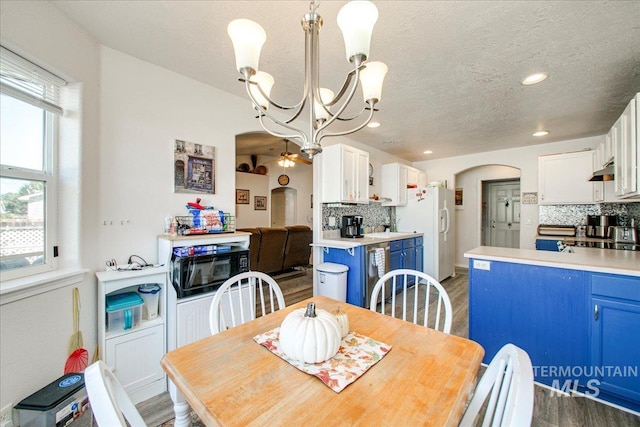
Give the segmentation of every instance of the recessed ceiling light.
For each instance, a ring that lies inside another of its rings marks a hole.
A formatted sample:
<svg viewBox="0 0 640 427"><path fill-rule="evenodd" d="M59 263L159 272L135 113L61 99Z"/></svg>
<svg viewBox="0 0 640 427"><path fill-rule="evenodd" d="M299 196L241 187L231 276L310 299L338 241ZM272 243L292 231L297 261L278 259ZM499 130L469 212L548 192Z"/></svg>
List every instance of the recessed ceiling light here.
<svg viewBox="0 0 640 427"><path fill-rule="evenodd" d="M375 128L380 127L380 123L378 122L369 122L371 123L367 124L367 127L371 128Z"/></svg>
<svg viewBox="0 0 640 427"><path fill-rule="evenodd" d="M543 73L536 73L526 77L521 83L524 85L531 85L539 83L543 81L548 77L547 74Z"/></svg>
<svg viewBox="0 0 640 427"><path fill-rule="evenodd" d="M427 154L431 154L434 152L431 150L426 150L422 153Z"/></svg>
<svg viewBox="0 0 640 427"><path fill-rule="evenodd" d="M532 134L535 137L540 137L545 136L549 134L549 131L545 130L541 131L538 131Z"/></svg>

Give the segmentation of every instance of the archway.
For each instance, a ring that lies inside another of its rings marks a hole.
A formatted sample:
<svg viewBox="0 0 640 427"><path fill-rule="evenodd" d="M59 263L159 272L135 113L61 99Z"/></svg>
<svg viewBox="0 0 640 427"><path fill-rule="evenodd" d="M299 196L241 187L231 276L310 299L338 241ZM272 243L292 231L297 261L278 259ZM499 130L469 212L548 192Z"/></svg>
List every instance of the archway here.
<svg viewBox="0 0 640 427"><path fill-rule="evenodd" d="M483 219L483 212L487 213L488 203L483 204L483 182L488 182L509 180L519 182L521 174L521 170L515 167L504 165L491 164L471 167L455 174L455 183L456 191L462 196L462 202L456 206L455 218L456 230L455 264L459 267L468 267L468 261L464 257L464 253L483 244L482 236L485 229ZM509 201L512 207L513 201Z"/></svg>

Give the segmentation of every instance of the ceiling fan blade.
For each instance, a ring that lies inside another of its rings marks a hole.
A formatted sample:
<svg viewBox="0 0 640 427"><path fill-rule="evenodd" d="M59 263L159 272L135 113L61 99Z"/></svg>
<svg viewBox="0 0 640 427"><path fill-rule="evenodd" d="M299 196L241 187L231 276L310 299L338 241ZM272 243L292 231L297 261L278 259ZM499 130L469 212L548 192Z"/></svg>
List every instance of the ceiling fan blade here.
<svg viewBox="0 0 640 427"><path fill-rule="evenodd" d="M295 162L304 164L311 165L312 163L313 162L305 159L294 157L292 157L291 160Z"/></svg>

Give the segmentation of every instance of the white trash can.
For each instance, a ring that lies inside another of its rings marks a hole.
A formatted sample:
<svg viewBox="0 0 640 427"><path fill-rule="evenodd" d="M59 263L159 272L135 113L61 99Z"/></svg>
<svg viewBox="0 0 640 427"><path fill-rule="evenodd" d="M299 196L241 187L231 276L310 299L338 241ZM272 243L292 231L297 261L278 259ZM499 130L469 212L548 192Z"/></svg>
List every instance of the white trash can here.
<svg viewBox="0 0 640 427"><path fill-rule="evenodd" d="M321 264L316 267L318 274L318 295L328 297L339 301L346 302L347 292L347 274L349 267L345 265L327 262Z"/></svg>

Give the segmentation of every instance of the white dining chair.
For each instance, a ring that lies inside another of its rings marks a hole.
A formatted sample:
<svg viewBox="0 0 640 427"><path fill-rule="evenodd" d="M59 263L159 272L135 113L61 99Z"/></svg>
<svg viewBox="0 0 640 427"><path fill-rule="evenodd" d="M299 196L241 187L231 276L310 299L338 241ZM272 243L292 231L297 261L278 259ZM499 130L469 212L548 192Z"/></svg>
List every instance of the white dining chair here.
<svg viewBox="0 0 640 427"><path fill-rule="evenodd" d="M531 361L527 353L520 348L512 344L505 344L494 357L486 370L477 386L461 421L459 426L464 427L475 425L481 409L485 404L487 396L491 393L483 418L482 427L513 426L531 426L534 402L534 394L533 371Z"/></svg>
<svg viewBox="0 0 640 427"><path fill-rule="evenodd" d="M370 310L382 313L444 332L450 333L452 321L452 308L449 296L444 288L439 282L429 275L420 271L405 269L397 269L384 274L376 283L372 291L370 302Z"/></svg>
<svg viewBox="0 0 640 427"><path fill-rule="evenodd" d="M262 316L284 308L285 304L283 293L274 279L262 272L250 271L233 276L225 281L216 292L211 304L209 317L211 333L215 334L227 329L241 324L256 318L256 309L259 302Z"/></svg>
<svg viewBox="0 0 640 427"><path fill-rule="evenodd" d="M88 395L90 406L97 423L101 427L114 427L118 426L125 427L128 425L132 427L147 427L142 417L117 378L109 368L103 361L99 360L86 368L84 372L84 377L85 387Z"/></svg>

